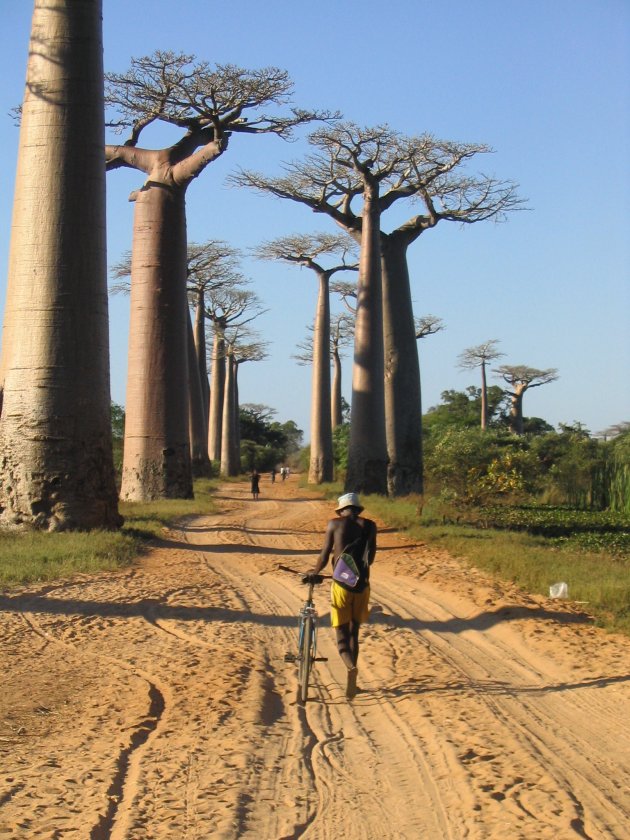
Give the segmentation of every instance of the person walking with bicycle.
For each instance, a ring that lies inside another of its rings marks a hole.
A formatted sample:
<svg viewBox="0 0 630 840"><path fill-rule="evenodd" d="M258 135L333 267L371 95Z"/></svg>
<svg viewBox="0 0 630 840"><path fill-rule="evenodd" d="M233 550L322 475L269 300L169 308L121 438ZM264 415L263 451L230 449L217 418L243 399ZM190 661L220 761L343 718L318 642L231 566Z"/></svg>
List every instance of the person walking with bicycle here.
<svg viewBox="0 0 630 840"><path fill-rule="evenodd" d="M329 521L326 530L324 544L315 567L309 574L317 575L327 564L332 551L333 557L333 580L331 586L331 618L336 634L338 652L347 669L347 681L346 694L349 699L356 695L357 685L360 625L369 620L369 571L375 557L377 528L375 522L360 515L364 509L357 494L352 492L339 497L336 511L337 517Z"/></svg>

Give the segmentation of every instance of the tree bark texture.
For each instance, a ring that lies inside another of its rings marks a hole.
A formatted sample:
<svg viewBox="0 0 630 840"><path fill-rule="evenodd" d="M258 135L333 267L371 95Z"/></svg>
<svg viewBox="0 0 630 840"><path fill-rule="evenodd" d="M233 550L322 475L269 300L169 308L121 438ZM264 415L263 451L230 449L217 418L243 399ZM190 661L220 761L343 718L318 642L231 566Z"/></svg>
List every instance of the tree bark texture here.
<svg viewBox="0 0 630 840"><path fill-rule="evenodd" d="M222 424L223 430L221 445L221 475L230 476L238 475L240 471L240 465L235 456L236 424L237 420L236 415L235 380L236 367L233 361L232 354L228 353L225 363L225 370L226 374L225 381Z"/></svg>
<svg viewBox="0 0 630 840"><path fill-rule="evenodd" d="M204 409L204 399L200 376L192 323L189 314L188 321L188 364L189 386L189 427L190 453L192 465L193 475L198 476L206 476L210 474L210 465L207 453L207 421Z"/></svg>
<svg viewBox="0 0 630 840"><path fill-rule="evenodd" d="M482 359L481 364L481 377L482 381L481 396L481 429L486 431L488 423L487 385L486 366L485 360Z"/></svg>
<svg viewBox="0 0 630 840"><path fill-rule="evenodd" d="M205 448L207 449L209 406L210 391L207 368L206 357L206 344L205 327L206 323L205 312L205 297L202 289L197 292L197 302L195 308L194 337L194 346L196 357L196 363L198 368L200 381L204 416L205 434L204 432Z"/></svg>
<svg viewBox="0 0 630 840"><path fill-rule="evenodd" d="M385 409L385 418L388 459L387 482L389 495L397 496L423 492L422 446L422 417L420 375L406 249L406 242L394 236L382 237L383 319Z"/></svg>
<svg viewBox="0 0 630 840"><path fill-rule="evenodd" d="M208 453L210 460L221 461L223 410L226 372L225 341L222 330L217 325L214 332L211 374L209 412Z"/></svg>
<svg viewBox="0 0 630 840"><path fill-rule="evenodd" d="M189 438L188 351L188 308L186 288L186 248L185 189L149 180L136 195L131 273L132 277L126 417L121 497L128 500L147 501L162 498L192 498L192 477Z"/></svg>
<svg viewBox="0 0 630 840"><path fill-rule="evenodd" d="M380 242L380 214L378 204L378 187L366 184L364 198L355 336L352 389L351 422L346 490L385 495L387 491L387 453L385 427L383 333Z"/></svg>
<svg viewBox="0 0 630 840"><path fill-rule="evenodd" d="M520 435L524 435L523 406L523 399L526 388L521 389L517 387L516 391L510 394L511 400L509 423L510 429L513 434Z"/></svg>
<svg viewBox="0 0 630 840"><path fill-rule="evenodd" d="M4 401L0 423L1 519L4 524L57 529L113 528L119 526L112 452L106 271L103 72L102 61L102 6L100 0L35 0L20 133L3 344L3 370Z"/></svg>
<svg viewBox="0 0 630 840"><path fill-rule="evenodd" d="M240 408L239 385L238 378L241 362L236 362L234 369L234 419L234 455L235 463L239 465L239 472L241 464L241 437L240 414Z"/></svg>
<svg viewBox="0 0 630 840"><path fill-rule="evenodd" d="M330 323L329 278L325 272L318 272L319 287L313 337L313 355L311 413L311 437L310 460L308 483L319 484L332 481L334 471L331 416L330 340Z"/></svg>
<svg viewBox="0 0 630 840"><path fill-rule="evenodd" d="M331 394L331 420L332 428L334 429L342 425L343 421L342 406L342 373L341 360L338 350L333 351L333 372Z"/></svg>

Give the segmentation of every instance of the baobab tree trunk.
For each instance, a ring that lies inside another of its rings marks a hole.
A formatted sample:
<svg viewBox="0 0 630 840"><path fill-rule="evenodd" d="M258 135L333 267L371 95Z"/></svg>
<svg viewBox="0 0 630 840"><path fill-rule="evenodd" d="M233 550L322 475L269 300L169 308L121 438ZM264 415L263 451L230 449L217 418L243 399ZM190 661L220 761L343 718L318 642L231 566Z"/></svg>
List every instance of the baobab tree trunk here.
<svg viewBox="0 0 630 840"><path fill-rule="evenodd" d="M221 446L221 474L227 476L239 475L241 465L235 463L235 448L234 443L236 423L235 413L236 409L235 390L235 368L231 352L229 351L225 361L225 369L226 375L225 380L223 414L222 421L223 432Z"/></svg>
<svg viewBox="0 0 630 840"><path fill-rule="evenodd" d="M194 345L198 370L200 379L205 431L204 433L205 449L207 449L208 426L209 412L209 401L210 391L208 377L206 358L206 346L205 327L206 323L205 314L205 302L203 289L197 292L197 300L195 308L194 339Z"/></svg>
<svg viewBox="0 0 630 840"><path fill-rule="evenodd" d="M510 430L517 435L524 435L523 408L523 397L526 389L522 390L518 388L514 392L510 393L511 400L511 404L509 422Z"/></svg>
<svg viewBox="0 0 630 840"><path fill-rule="evenodd" d="M241 363L233 358L234 372L233 388L234 396L234 422L233 445L233 462L238 474L241 470L241 441L240 418L240 406L238 376Z"/></svg>
<svg viewBox="0 0 630 840"><path fill-rule="evenodd" d="M319 287L313 337L313 357L311 411L311 437L310 460L308 482L314 484L333 481L333 458L331 412L330 351L330 323L329 278L325 272L318 273Z"/></svg>
<svg viewBox="0 0 630 840"><path fill-rule="evenodd" d="M145 501L161 498L192 498L192 478L189 439L188 392L188 309L186 289L186 249L185 190L166 184L150 183L136 193L131 275L132 275L126 419L121 497L128 500Z"/></svg>
<svg viewBox="0 0 630 840"><path fill-rule="evenodd" d="M208 454L211 461L221 461L222 443L222 431L224 404L224 396L226 372L225 341L222 330L215 326L213 345L210 391L208 445Z"/></svg>
<svg viewBox="0 0 630 840"><path fill-rule="evenodd" d="M54 529L114 528L120 525L115 487L111 433L105 228L105 174L102 156L104 140L101 0L79 3L72 0L35 0L19 143L2 362L4 397L0 426L0 518L3 524Z"/></svg>
<svg viewBox="0 0 630 840"><path fill-rule="evenodd" d="M333 429L343 424L342 404L342 380L341 361L339 353L336 348L333 352L333 373L331 393L331 423Z"/></svg>
<svg viewBox="0 0 630 840"><path fill-rule="evenodd" d="M190 450L193 474L197 476L206 476L210 474L210 465L207 453L207 422L206 415L203 409L203 396L196 351L192 324L189 315L188 320L188 362L189 384L189 428Z"/></svg>
<svg viewBox="0 0 630 840"><path fill-rule="evenodd" d="M408 269L406 254L407 246L405 241L393 235L382 239L383 263L383 330L385 369L385 416L388 459L388 493L397 496L423 492L422 463L422 420L420 374Z"/></svg>
<svg viewBox="0 0 630 840"><path fill-rule="evenodd" d="M481 395L481 429L486 431L488 423L487 385L486 368L485 360L481 360L481 378L482 382Z"/></svg>
<svg viewBox="0 0 630 840"><path fill-rule="evenodd" d="M365 187L364 198L355 336L352 390L351 422L346 490L386 495L387 491L387 452L385 431L383 333L380 243L380 215L378 203L378 187L370 184Z"/></svg>

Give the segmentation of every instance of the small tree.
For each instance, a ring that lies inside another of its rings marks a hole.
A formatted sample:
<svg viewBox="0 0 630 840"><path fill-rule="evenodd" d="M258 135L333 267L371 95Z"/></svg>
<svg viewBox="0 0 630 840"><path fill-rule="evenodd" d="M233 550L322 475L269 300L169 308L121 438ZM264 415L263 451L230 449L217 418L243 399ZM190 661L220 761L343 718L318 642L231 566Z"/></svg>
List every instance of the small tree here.
<svg viewBox="0 0 630 840"><path fill-rule="evenodd" d="M520 435L524 434L523 411L523 397L527 390L534 387L538 387L558 379L558 373L556 368L541 370L522 365L513 366L509 365L503 365L493 371L504 380L513 389L507 392L511 399L510 428L513 433Z"/></svg>
<svg viewBox="0 0 630 840"><path fill-rule="evenodd" d="M498 342L497 340L490 340L482 344L469 348L463 351L458 358L458 367L465 370L476 369L478 366L481 370L481 427L484 431L487 427L489 418L488 413L487 382L486 371L487 363L505 355L496 349Z"/></svg>

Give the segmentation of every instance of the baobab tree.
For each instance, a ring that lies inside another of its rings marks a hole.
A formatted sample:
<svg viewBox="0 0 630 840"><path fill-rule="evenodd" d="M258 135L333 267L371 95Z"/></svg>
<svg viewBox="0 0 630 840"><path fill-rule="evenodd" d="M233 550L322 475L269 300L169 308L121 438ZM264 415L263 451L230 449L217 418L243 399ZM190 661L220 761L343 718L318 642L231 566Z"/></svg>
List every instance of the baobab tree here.
<svg viewBox="0 0 630 840"><path fill-rule="evenodd" d="M375 221L399 199L411 199L422 204L423 212L413 216L390 233L380 230L375 238L365 237L373 246L369 254L361 253L361 261L381 258L382 302L387 452L387 489L395 495L422 491L421 414L419 371L407 257L408 246L425 232L444 220L470 224L489 219L501 220L520 204L514 183L483 175L473 176L459 171L472 157L492 151L487 145L440 141L428 134L410 138L404 137L385 126L365 130L347 122L341 126L315 131L309 139L316 150L303 161L286 164L284 176L271 178L252 172L242 172L233 179L238 183L304 204L317 212L325 213L359 241L367 219L372 227ZM369 189L353 163L357 158L378 182L379 190ZM358 198L364 199L362 211L355 214L351 203ZM352 426L359 416L353 411ZM365 354L360 354L361 363L365 365Z"/></svg>
<svg viewBox="0 0 630 840"><path fill-rule="evenodd" d="M210 388L206 358L206 296L213 290L239 282L242 277L238 267L240 254L238 250L222 240L209 240L204 243L189 243L187 251L188 255L187 266L187 286L190 305L194 312L194 342L197 365L202 386L205 429L205 449L208 449L208 433Z"/></svg>
<svg viewBox="0 0 630 840"><path fill-rule="evenodd" d="M466 349L458 356L458 367L465 370L470 370L479 367L481 370L481 429L486 430L488 423L488 414L487 369L487 364L505 355L497 349L498 340L489 340L481 344Z"/></svg>
<svg viewBox="0 0 630 840"><path fill-rule="evenodd" d="M334 476L331 402L330 356L331 348L330 307L330 278L341 271L358 271L355 243L347 236L319 233L287 236L264 243L253 252L258 259L277 260L305 267L314 273L318 281L318 294L313 328L312 347L312 374L309 483L316 484L332 481ZM329 258L339 261L326 268L323 261Z"/></svg>
<svg viewBox="0 0 630 840"><path fill-rule="evenodd" d="M105 188L102 148L104 140L101 0L79 3L74 0L35 0L20 131L3 342L1 386L4 396L0 425L0 520L6 525L49 529L113 528L120 525L114 475L111 431L105 233Z"/></svg>
<svg viewBox="0 0 630 840"><path fill-rule="evenodd" d="M419 340L442 331L445 327L443 319L431 314L423 316L414 317L415 333L416 340Z"/></svg>
<svg viewBox="0 0 630 840"><path fill-rule="evenodd" d="M142 187L130 196L135 201L125 455L121 495L125 498L140 500L162 497L186 497L192 494L187 411L187 374L186 227L185 198L187 188L209 164L224 153L231 135L272 133L287 139L296 126L333 115L288 108L293 86L286 72L273 67L250 71L231 65L211 65L188 55L157 51L153 55L133 60L127 73L108 73L107 102L118 114L117 129L130 131L124 144L105 146L107 170L125 167L140 171L147 177ZM137 146L142 132L155 122L168 124L184 132L179 140L168 147L155 150ZM280 107L278 116L261 110L270 106Z"/></svg>
<svg viewBox="0 0 630 840"><path fill-rule="evenodd" d="M383 352L383 300L381 280L380 219L380 190L398 163L395 152L388 156L383 149L392 147L393 133L385 126L362 130L350 122L338 126L319 130L310 135L309 142L317 151L302 162L286 165L287 175L277 178L267 178L257 173L243 171L233 179L236 183L307 205L317 212L327 213L360 244L359 276L357 294L350 439L346 489L380 493L387 492L387 445L385 427L384 361ZM358 195L362 198L361 216L355 216L350 204Z"/></svg>
<svg viewBox="0 0 630 840"><path fill-rule="evenodd" d="M354 329L354 320L345 313L331 315L330 328L330 355L333 370L330 399L331 417L331 425L333 430L343 424L342 376L341 359L342 349L351 345L353 341ZM297 345L298 352L292 356L301 365L313 365L313 328L311 324L308 328L310 334L304 341Z"/></svg>
<svg viewBox="0 0 630 840"><path fill-rule="evenodd" d="M207 475L210 466L208 454L209 388L206 359L206 299L211 293L244 280L236 271L238 252L226 243L216 240L211 240L203 244L191 243L187 246L187 285L189 304L194 312L194 328L191 322L190 313L187 314L188 347L188 386L190 455L194 475ZM131 294L131 252L126 252L118 263L113 266L111 274L114 281L110 286L110 293ZM216 393L220 395L219 416L222 409L223 384L221 379L217 384ZM221 361L216 367L216 376L222 375L224 368L222 356Z"/></svg>
<svg viewBox="0 0 630 840"><path fill-rule="evenodd" d="M267 357L266 343L262 342L246 327L230 327L225 333L225 358L226 370L223 409L221 449L221 475L234 476L239 474L241 469L239 418L238 372L240 364L250 361L260 361Z"/></svg>
<svg viewBox="0 0 630 840"><path fill-rule="evenodd" d="M501 378L512 388L506 392L511 397L511 406L509 422L511 431L516 434L522 435L524 431L523 416L523 399L525 392L531 388L543 385L558 379L558 373L556 368L541 370L522 365L502 365L494 371Z"/></svg>
<svg viewBox="0 0 630 840"><path fill-rule="evenodd" d="M353 342L354 330L354 321L347 315L343 313L335 316L331 319L331 354L333 369L331 392L331 421L333 430L343 424L342 376L341 355L342 349L348 346Z"/></svg>
<svg viewBox="0 0 630 840"><path fill-rule="evenodd" d="M357 285L345 281L336 280L329 285L331 292L338 295L347 310L347 314L338 314L331 323L331 353L333 364L333 374L331 400L331 413L333 430L343 423L342 377L341 360L341 349L348 346L352 343L354 335L354 325L356 313Z"/></svg>
<svg viewBox="0 0 630 840"><path fill-rule="evenodd" d="M209 416L208 453L210 460L219 461L223 459L222 451L223 447L222 441L224 428L226 378L229 372L229 364L235 365L234 349L229 355L227 351L226 332L230 327L234 345L244 334L243 328L265 312L255 292L246 288L248 281L239 272L233 272L224 284L208 291L205 306L205 320L211 325L212 339L210 411ZM231 417L230 422L236 423L238 412Z"/></svg>

